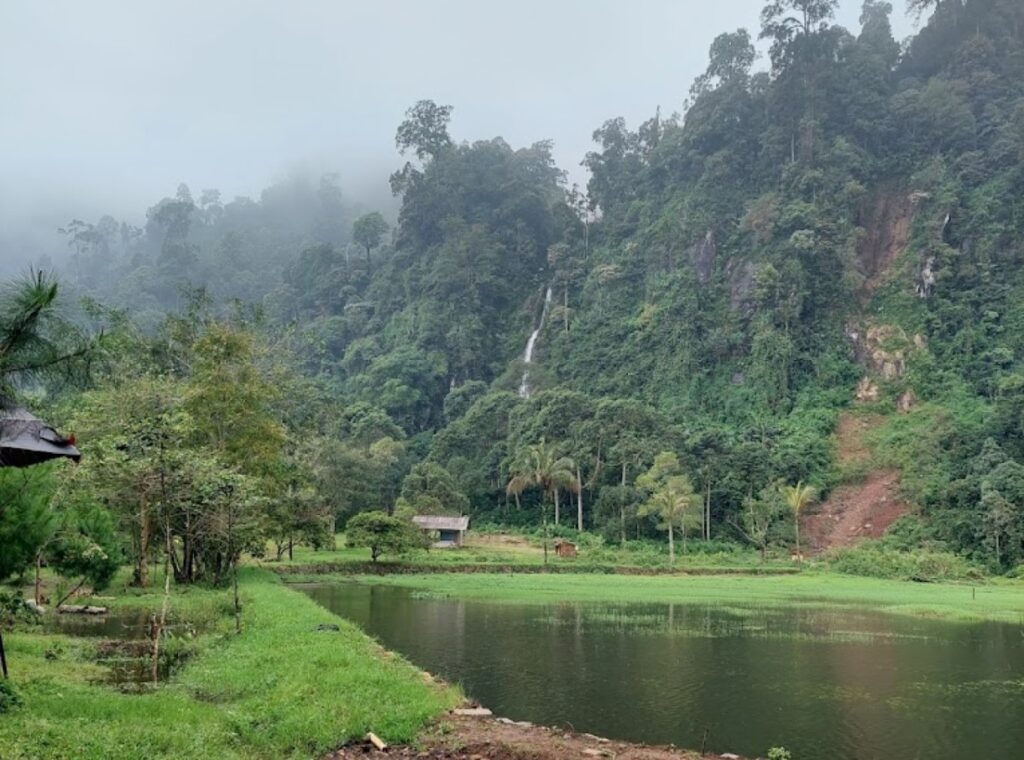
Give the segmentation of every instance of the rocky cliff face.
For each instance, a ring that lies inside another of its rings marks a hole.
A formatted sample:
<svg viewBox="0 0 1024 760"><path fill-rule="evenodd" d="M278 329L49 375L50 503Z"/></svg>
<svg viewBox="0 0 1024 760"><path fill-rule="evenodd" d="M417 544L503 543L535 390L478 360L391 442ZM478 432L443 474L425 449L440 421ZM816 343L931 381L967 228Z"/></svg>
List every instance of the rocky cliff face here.
<svg viewBox="0 0 1024 760"><path fill-rule="evenodd" d="M698 280L702 284L706 284L710 279L714 271L717 250L713 230L708 230L703 238L691 247L689 251L689 261L694 270Z"/></svg>
<svg viewBox="0 0 1024 760"><path fill-rule="evenodd" d="M863 296L869 295L889 271L908 245L915 213L920 199L917 194L908 193L902 189L886 185L870 195L864 202L858 212L856 223L860 230L856 251L857 256L856 267L858 272L865 280Z"/></svg>

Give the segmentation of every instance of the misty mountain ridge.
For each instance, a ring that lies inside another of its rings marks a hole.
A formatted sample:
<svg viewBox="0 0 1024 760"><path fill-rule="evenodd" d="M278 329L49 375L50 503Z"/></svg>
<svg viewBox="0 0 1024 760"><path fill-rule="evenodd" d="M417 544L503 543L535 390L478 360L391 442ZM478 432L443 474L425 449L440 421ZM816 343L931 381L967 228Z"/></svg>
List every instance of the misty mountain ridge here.
<svg viewBox="0 0 1024 760"><path fill-rule="evenodd" d="M182 289L202 287L217 305L239 300L259 307L263 331L286 331L306 373L345 405L366 405L388 416L416 454L446 470L474 510L486 513L502 504L511 453L537 438L562 442L580 466L593 525L615 533L613 499L665 447L682 452L697 487L709 493L709 521L725 534L745 500L776 481L819 483L824 493L855 476L838 467L833 435L841 414L858 410L879 415L872 461L900 470L899 492L918 517L900 536L982 555L1000 535L1000 564L1024 557L1024 524L981 509L982 495L996 491L1015 504L1007 462L1024 471L1024 350L1021 216L1024 179L1024 6L1013 0L917 0L928 22L902 47L893 37L888 2L865 1L858 31L833 23L836 2L784 0L766 5L759 30L721 34L711 46L707 69L692 85L684 116L654 115L634 131L613 117L595 130L586 191L567 186L547 141L516 149L500 138L465 142L449 135L450 106L421 100L398 128L396 143L408 161L390 177L401 211L372 218L345 198L337 178L277 184L254 200L222 201L215 191L180 190L150 207L142 228L104 219L65 226L73 254L61 273L68 290L120 308L146 326L183 306ZM769 48L768 69L755 70L755 35ZM526 341L539 329L530 349L529 384L523 384Z"/></svg>

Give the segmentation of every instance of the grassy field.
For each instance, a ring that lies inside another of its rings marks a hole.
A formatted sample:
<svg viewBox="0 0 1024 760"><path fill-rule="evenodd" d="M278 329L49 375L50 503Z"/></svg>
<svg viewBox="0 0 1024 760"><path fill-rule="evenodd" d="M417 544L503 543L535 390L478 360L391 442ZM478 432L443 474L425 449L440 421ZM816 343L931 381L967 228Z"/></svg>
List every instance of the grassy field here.
<svg viewBox="0 0 1024 760"><path fill-rule="evenodd" d="M392 584L450 597L481 598L498 601L545 603L565 601L597 601L830 606L835 605L855 605L892 613L968 621L987 619L1024 623L1024 581L1003 581L974 586L965 585L882 580L811 571L795 575L772 577L720 575L694 576L599 576L591 574L526 575L506 574L449 574L356 576L358 582Z"/></svg>
<svg viewBox="0 0 1024 760"><path fill-rule="evenodd" d="M107 669L95 663L96 640L48 634L25 626L5 634L12 679L22 704L0 717L0 756L3 760L90 759L149 760L153 758L314 758L369 729L391 742L411 740L426 722L462 698L455 689L428 684L417 670L398 657L389 654L354 627L281 584L273 574L252 567L241 574L244 632L234 635L228 592L197 589L173 594L172 613L177 620L195 619L209 629L196 640L194 658L176 675L155 690L139 694L124 693L103 681ZM150 593L117 593L99 602L110 606L158 609L162 597L156 588ZM334 623L341 631L324 633L314 629L321 623Z"/></svg>
<svg viewBox="0 0 1024 760"><path fill-rule="evenodd" d="M669 567L667 547L651 542L631 542L624 547L601 545L591 535L583 535L577 558L557 557L550 543L547 561L549 566L558 569L578 568L582 571L597 571L618 568L642 569L651 571L732 569L751 571L791 571L795 568L788 556L774 556L764 563L756 552L733 547L729 550L678 552L674 566ZM466 545L460 549L414 550L399 556L384 555L380 560L381 565L412 565L424 567L484 566L541 567L545 561L542 541L535 536L470 531ZM293 559L289 560L286 554L280 562L268 561L269 567L313 568L317 566L363 565L370 560L369 549L347 547L343 533L336 537L336 549L317 551L307 547L295 547Z"/></svg>

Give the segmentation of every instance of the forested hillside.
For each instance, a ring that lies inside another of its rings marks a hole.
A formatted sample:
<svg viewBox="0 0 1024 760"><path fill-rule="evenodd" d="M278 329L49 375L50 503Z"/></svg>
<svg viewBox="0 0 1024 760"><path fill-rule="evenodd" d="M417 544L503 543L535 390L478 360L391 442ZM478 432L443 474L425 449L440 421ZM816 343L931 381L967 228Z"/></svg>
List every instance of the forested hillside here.
<svg viewBox="0 0 1024 760"><path fill-rule="evenodd" d="M363 214L344 200L336 180L273 186L257 201L222 202L214 190L195 199L186 187L151 207L143 230L108 219L66 227L74 255L63 277L74 292L123 311L142 329L129 353L152 358L138 375L158 374L203 428L196 394L225 351L238 366L257 366L264 379L242 375L267 417L257 438L280 436L287 466L309 470L302 478L230 451L251 478L274 474L283 502L312 484L339 521L371 508L470 513L477 519L536 525L549 501L561 522L599 531L610 541L656 536L666 522L711 542L789 543L782 486L808 482L822 498L886 470L908 511L883 540L889 549L953 550L1000 571L1024 561L1024 18L1020 0L912 0L922 28L905 44L892 38L889 2L864 1L859 30L834 24L837 0L774 0L763 9L759 27L721 34L711 46L707 69L690 87L682 114L657 113L636 128L612 117L595 131L586 190L568 186L545 141L517 149L504 141L449 134L451 107L421 100L398 128L396 145L408 162L390 177L401 213ZM840 415L870 415L855 467L836 453ZM121 401L102 387L76 415L96 429ZM216 431L168 432L220 448ZM539 329L529 366L523 354L533 329Z"/></svg>

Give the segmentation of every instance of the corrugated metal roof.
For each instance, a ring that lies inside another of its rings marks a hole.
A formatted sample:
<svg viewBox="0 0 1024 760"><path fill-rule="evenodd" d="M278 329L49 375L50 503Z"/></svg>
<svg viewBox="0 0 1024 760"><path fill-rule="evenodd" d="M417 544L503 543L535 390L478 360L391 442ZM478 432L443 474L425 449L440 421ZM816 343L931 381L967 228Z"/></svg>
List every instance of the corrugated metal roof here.
<svg viewBox="0 0 1024 760"><path fill-rule="evenodd" d="M470 517L466 516L449 516L417 515L412 518L413 523L425 530L451 530L464 531L468 529Z"/></svg>

